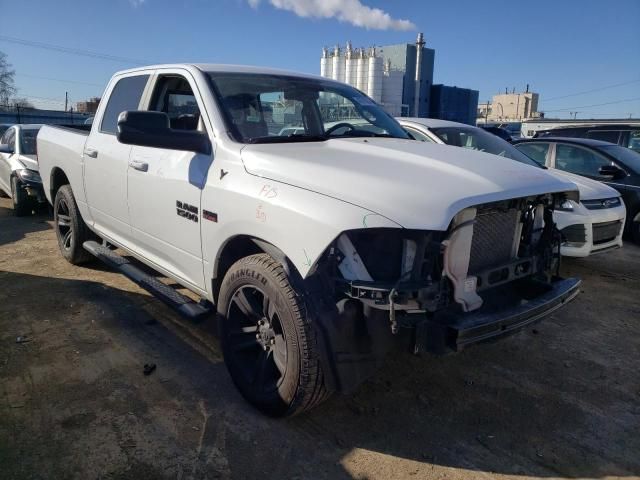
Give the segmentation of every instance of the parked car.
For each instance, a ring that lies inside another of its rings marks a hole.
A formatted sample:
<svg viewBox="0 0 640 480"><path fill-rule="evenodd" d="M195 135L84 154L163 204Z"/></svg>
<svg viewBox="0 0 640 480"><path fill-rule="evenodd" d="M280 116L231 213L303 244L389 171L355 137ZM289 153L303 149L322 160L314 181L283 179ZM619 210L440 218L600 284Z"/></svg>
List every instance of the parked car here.
<svg viewBox="0 0 640 480"><path fill-rule="evenodd" d="M497 136L502 139L508 142L510 142L513 140L511 134L506 130L502 128L494 126L482 126L481 128L486 131L492 134Z"/></svg>
<svg viewBox="0 0 640 480"><path fill-rule="evenodd" d="M36 205L47 202L42 187L42 182L38 170L38 166L36 142L36 137L41 125L37 124L21 124L9 127L0 139L0 190L13 199L13 207L16 215L21 216L30 214Z"/></svg>
<svg viewBox="0 0 640 480"><path fill-rule="evenodd" d="M618 191L600 182L570 173L559 171L549 172L576 184L580 192L580 202L570 201L554 211L554 220L563 236L561 251L564 256L583 257L621 247L623 243L622 238L626 215L626 210ZM414 137L420 140L468 148L506 157L525 164L540 168L545 168L544 163L525 155L511 144L489 134L482 129L463 124L442 120L423 118L398 118L401 125Z"/></svg>
<svg viewBox="0 0 640 480"><path fill-rule="evenodd" d="M46 125L38 135L39 160L47 197L54 206L54 225L62 256L75 265L94 255L124 273L184 315L199 319L217 312L222 349L232 379L249 403L272 415L288 415L311 409L335 391L349 391L375 372L389 348L403 346L414 352L451 352L513 332L549 314L577 295L580 280L558 278L560 238L552 220L553 209L579 197L575 185L539 170L481 153L412 141L400 125L369 98L351 86L320 77L249 67L181 64L139 68L118 73L110 81L89 132ZM118 247L201 297L196 303L110 250L109 245ZM283 128L304 124L304 133L277 135ZM187 117L176 106L186 104L194 107ZM280 125L268 127L263 112L273 112L270 122ZM326 105L351 105L350 109L330 108Z"/></svg>
<svg viewBox="0 0 640 480"><path fill-rule="evenodd" d="M640 125L622 124L613 124L609 125L587 125L563 127L537 131L534 135L533 138L554 137L588 138L617 144L640 153Z"/></svg>
<svg viewBox="0 0 640 480"><path fill-rule="evenodd" d="M636 243L640 243L640 154L630 149L607 142L590 139L580 139L557 137L546 137L519 141L515 143L516 148L549 167L591 178L605 183L619 191L626 205L627 214L626 229Z"/></svg>

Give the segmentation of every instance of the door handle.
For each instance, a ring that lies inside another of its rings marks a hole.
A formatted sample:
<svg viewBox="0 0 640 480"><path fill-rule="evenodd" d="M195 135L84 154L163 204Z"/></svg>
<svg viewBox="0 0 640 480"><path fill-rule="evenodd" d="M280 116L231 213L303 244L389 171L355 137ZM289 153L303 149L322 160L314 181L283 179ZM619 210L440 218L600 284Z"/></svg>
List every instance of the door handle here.
<svg viewBox="0 0 640 480"><path fill-rule="evenodd" d="M97 158L98 156L98 152L96 149L90 148L86 148L84 152L86 156L93 158Z"/></svg>
<svg viewBox="0 0 640 480"><path fill-rule="evenodd" d="M144 172L148 172L148 163L140 160L132 160L129 162L129 166L136 170Z"/></svg>

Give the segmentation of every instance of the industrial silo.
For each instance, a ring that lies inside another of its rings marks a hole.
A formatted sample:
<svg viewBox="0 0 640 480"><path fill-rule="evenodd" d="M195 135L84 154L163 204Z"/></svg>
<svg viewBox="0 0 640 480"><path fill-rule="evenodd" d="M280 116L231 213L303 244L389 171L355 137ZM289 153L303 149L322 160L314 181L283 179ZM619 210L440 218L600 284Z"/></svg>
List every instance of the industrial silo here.
<svg viewBox="0 0 640 480"><path fill-rule="evenodd" d="M332 66L332 79L339 81L344 82L344 61L340 51L340 47L336 45L334 52Z"/></svg>
<svg viewBox="0 0 640 480"><path fill-rule="evenodd" d="M360 48L357 52L356 84L356 88L364 92L367 90L367 82L368 72L366 63L365 52L364 48Z"/></svg>
<svg viewBox="0 0 640 480"><path fill-rule="evenodd" d="M322 51L322 54L320 66L320 75L327 78L332 78L332 63L329 54L328 50L325 46Z"/></svg>
<svg viewBox="0 0 640 480"><path fill-rule="evenodd" d="M357 82L356 77L357 63L357 59L354 58L354 54L350 40L346 45L345 58L345 83L348 83L349 85L356 86Z"/></svg>
<svg viewBox="0 0 640 480"><path fill-rule="evenodd" d="M382 97L383 60L382 57L377 56L375 47L371 47L369 55L368 64L367 95L377 102L380 102Z"/></svg>

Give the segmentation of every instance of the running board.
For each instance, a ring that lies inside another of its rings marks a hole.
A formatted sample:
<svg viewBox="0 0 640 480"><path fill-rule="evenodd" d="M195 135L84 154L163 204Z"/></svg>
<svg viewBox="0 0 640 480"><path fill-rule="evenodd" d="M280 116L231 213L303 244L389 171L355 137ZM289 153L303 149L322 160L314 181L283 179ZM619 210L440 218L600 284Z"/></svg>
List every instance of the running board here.
<svg viewBox="0 0 640 480"><path fill-rule="evenodd" d="M210 302L206 301L198 303L161 282L153 276L146 273L134 265L125 258L115 253L106 246L94 241L87 241L83 243L84 249L112 268L119 271L138 285L146 290L182 315L192 320L200 320L213 311Z"/></svg>

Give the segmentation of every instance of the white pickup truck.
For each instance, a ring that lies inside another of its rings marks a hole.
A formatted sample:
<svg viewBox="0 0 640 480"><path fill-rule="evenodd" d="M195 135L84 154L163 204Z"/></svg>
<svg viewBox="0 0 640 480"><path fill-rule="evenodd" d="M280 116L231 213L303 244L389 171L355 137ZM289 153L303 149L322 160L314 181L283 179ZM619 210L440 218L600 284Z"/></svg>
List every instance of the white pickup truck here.
<svg viewBox="0 0 640 480"><path fill-rule="evenodd" d="M248 401L271 415L289 415L312 408L334 391L348 392L376 371L386 353L397 346L416 352L446 353L510 333L545 316L576 296L580 281L558 277L560 236L552 220L553 209L567 200L579 200L575 185L528 166L474 152L411 140L395 120L357 89L323 78L274 70L232 66L183 64L146 67L117 73L109 83L92 125L86 130L44 126L38 136L39 163L46 196L54 207L55 227L62 255L75 265L95 256L115 267L189 318L217 318L225 361L235 384ZM118 254L116 247L201 296L201 302L188 299Z"/></svg>

